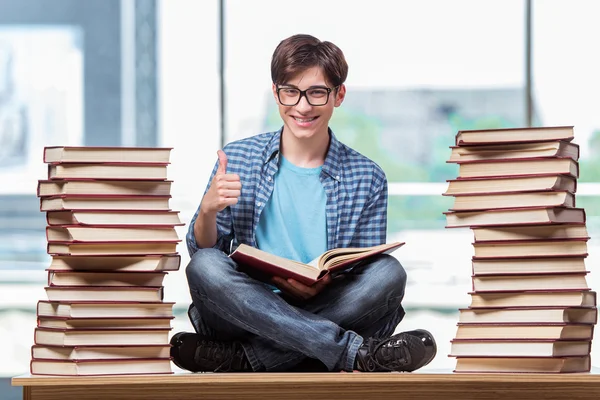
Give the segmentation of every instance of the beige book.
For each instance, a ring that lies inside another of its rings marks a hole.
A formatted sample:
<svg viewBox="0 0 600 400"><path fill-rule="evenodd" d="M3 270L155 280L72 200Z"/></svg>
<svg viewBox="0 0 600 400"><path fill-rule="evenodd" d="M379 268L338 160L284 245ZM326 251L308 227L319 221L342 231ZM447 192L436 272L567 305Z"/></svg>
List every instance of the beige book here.
<svg viewBox="0 0 600 400"><path fill-rule="evenodd" d="M102 298L98 301L66 301L68 300L54 301L40 300L37 304L37 313L38 317L84 318L132 318L153 317L172 318L174 302L150 302L150 300L132 301L121 300L119 294L128 290L108 290L108 297L112 296L113 299ZM143 290L156 293L156 289L144 289ZM95 291L103 292L101 289Z"/></svg>
<svg viewBox="0 0 600 400"><path fill-rule="evenodd" d="M185 224L180 220L178 211L152 210L129 210L125 211L115 210L88 210L86 211L52 211L47 213L47 219L48 225L54 226L59 225L87 225L102 226L108 225L113 226L117 225L124 226L180 226Z"/></svg>
<svg viewBox="0 0 600 400"><path fill-rule="evenodd" d="M73 163L71 164L54 164L48 165L48 180L59 179L114 179L133 180L137 179L144 180L167 180L167 165L159 164L96 164Z"/></svg>
<svg viewBox="0 0 600 400"><path fill-rule="evenodd" d="M517 275L487 276L473 276L472 281L474 292L505 291L513 290L516 291L531 291L540 290L544 291L553 290L589 290L585 274L556 274L552 275L544 274L536 275Z"/></svg>
<svg viewBox="0 0 600 400"><path fill-rule="evenodd" d="M476 211L445 212L447 224L447 228L463 227L523 225L556 224L556 223L583 224L586 220L585 210L581 208L566 208L557 207L553 208L533 208L511 209Z"/></svg>
<svg viewBox="0 0 600 400"><path fill-rule="evenodd" d="M468 161L523 158L548 157L567 157L578 161L580 152L577 144L566 141L556 140L557 141L526 143L508 144L469 146L451 146L451 154L448 162L453 163L458 163Z"/></svg>
<svg viewBox="0 0 600 400"><path fill-rule="evenodd" d="M126 359L149 359L156 358L169 359L171 345L141 345L113 346L61 346L33 345L31 349L31 355L34 360L44 359L49 360L103 360Z"/></svg>
<svg viewBox="0 0 600 400"><path fill-rule="evenodd" d="M491 129L471 130L461 130L456 134L455 141L455 145L468 145L491 144L508 143L531 142L541 142L555 140L560 140L571 141L574 137L574 126L554 126L550 127L532 127Z"/></svg>
<svg viewBox="0 0 600 400"><path fill-rule="evenodd" d="M77 361L71 360L32 360L30 366L31 375L49 375L72 376L118 375L157 374L172 374L170 358L165 359L153 359L133 360L129 359L125 360L121 359L117 360L81 360Z"/></svg>
<svg viewBox="0 0 600 400"><path fill-rule="evenodd" d="M44 148L43 159L44 163L108 163L112 162L117 163L169 163L170 155L172 148L149 147L85 146L48 146Z"/></svg>
<svg viewBox="0 0 600 400"><path fill-rule="evenodd" d="M181 262L181 256L178 254L170 254L166 255L152 255L130 256L64 256L54 255L47 270L56 271L131 271L150 272L173 271L179 270Z"/></svg>
<svg viewBox="0 0 600 400"><path fill-rule="evenodd" d="M96 243L84 242L82 243L48 243L47 248L48 254L55 255L85 255L89 256L94 255L150 255L173 254L177 252L177 242L128 242Z"/></svg>
<svg viewBox="0 0 600 400"><path fill-rule="evenodd" d="M492 356L505 357L537 357L587 356L590 353L591 343L588 339L583 341L575 340L528 340L524 339L518 340L487 340L453 339L451 343L450 356L455 357L472 357L477 356L488 357Z"/></svg>
<svg viewBox="0 0 600 400"><path fill-rule="evenodd" d="M593 335L594 325L534 325L530 323L529 325L518 325L464 324L458 325L455 338L460 339L550 339L557 340L561 339L576 340L591 340Z"/></svg>
<svg viewBox="0 0 600 400"><path fill-rule="evenodd" d="M588 253L587 240L569 240L571 239L561 240L556 240L509 241L485 242L477 242L473 243L475 258L527 257L529 258L559 256L578 256L585 257Z"/></svg>
<svg viewBox="0 0 600 400"><path fill-rule="evenodd" d="M444 195L451 196L455 195L468 194L505 193L525 192L534 191L567 191L571 193L575 193L577 188L577 182L576 178L565 175L541 175L539 176L524 176L477 178L448 180L448 186Z"/></svg>
<svg viewBox="0 0 600 400"><path fill-rule="evenodd" d="M528 207L575 207L575 197L572 193L555 191L553 192L539 192L521 193L501 194L467 195L456 196L451 210L455 211L474 210L505 209Z"/></svg>
<svg viewBox="0 0 600 400"><path fill-rule="evenodd" d="M38 327L42 328L61 329L152 329L167 329L171 328L171 320L175 317L153 317L113 318L76 318L50 317L38 316Z"/></svg>
<svg viewBox="0 0 600 400"><path fill-rule="evenodd" d="M470 293L471 299L470 308L505 307L532 307L536 306L545 307L592 307L596 306L596 292L587 290L587 291L576 290L568 291L561 290L559 291L546 291L524 292L507 291L503 292Z"/></svg>
<svg viewBox="0 0 600 400"><path fill-rule="evenodd" d="M587 372L591 371L591 359L589 355L578 357L461 357L457 358L456 366L454 372L459 373L564 373Z"/></svg>
<svg viewBox="0 0 600 400"><path fill-rule="evenodd" d="M170 196L172 181L161 180L153 181L129 180L40 180L38 183L37 193L38 197L57 196L82 195L120 195L143 196Z"/></svg>
<svg viewBox="0 0 600 400"><path fill-rule="evenodd" d="M585 257L554 257L552 258L525 258L497 259L493 258L489 259L478 259L472 260L472 270L474 275L535 274L572 273L586 273Z"/></svg>
<svg viewBox="0 0 600 400"><path fill-rule="evenodd" d="M123 242L154 241L159 241L178 242L180 240L176 231L173 227L152 226L140 227L110 227L88 226L50 226L46 228L46 237L49 242L69 242L73 241L80 242L112 242L116 241Z"/></svg>
<svg viewBox="0 0 600 400"><path fill-rule="evenodd" d="M116 301L159 302L163 300L163 287L112 287L92 286L84 287L80 286L68 287L60 286L44 287L48 300L53 301L65 301L69 302L78 301L99 301L112 302Z"/></svg>
<svg viewBox="0 0 600 400"><path fill-rule="evenodd" d="M91 272L69 271L48 271L48 286L121 286L125 287L134 286L153 286L155 287L162 286L166 272Z"/></svg>
<svg viewBox="0 0 600 400"><path fill-rule="evenodd" d="M139 196L133 197L129 196L125 197L110 196L96 197L73 196L71 197L48 197L40 199L40 211L47 211L78 210L148 210L157 211L161 210L166 211L170 211L169 201L171 196Z"/></svg>
<svg viewBox="0 0 600 400"><path fill-rule="evenodd" d="M65 330L63 329L35 328L34 339L35 344L65 346L90 345L126 345L149 344L168 344L168 336L170 329L76 329Z"/></svg>
<svg viewBox="0 0 600 400"><path fill-rule="evenodd" d="M461 163L459 167L458 177L462 178L508 176L535 175L540 174L563 174L572 176L576 178L579 176L579 167L578 162L568 158L542 158L538 159L520 159L508 160L488 161Z"/></svg>
<svg viewBox="0 0 600 400"><path fill-rule="evenodd" d="M512 308L471 308L459 310L459 323L500 324L504 323L519 324L561 324L565 323L574 324L595 324L597 321L597 309L594 307L516 307Z"/></svg>
<svg viewBox="0 0 600 400"><path fill-rule="evenodd" d="M549 225L519 226L491 227L474 227L473 230L475 242L496 241L521 240L559 239L589 239L589 235L585 224L547 224Z"/></svg>

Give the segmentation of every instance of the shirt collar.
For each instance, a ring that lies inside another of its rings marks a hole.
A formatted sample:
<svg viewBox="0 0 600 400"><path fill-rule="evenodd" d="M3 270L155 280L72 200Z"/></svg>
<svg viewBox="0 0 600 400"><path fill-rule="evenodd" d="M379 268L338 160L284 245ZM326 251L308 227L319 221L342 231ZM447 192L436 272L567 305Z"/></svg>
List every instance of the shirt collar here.
<svg viewBox="0 0 600 400"><path fill-rule="evenodd" d="M341 142L337 140L332 130L328 128L330 139L329 149L323 166L322 171L330 176L337 181L341 181L341 154L343 149ZM267 145L263 154L264 165L268 163L273 159L278 160L279 153L280 149L281 135L283 131L283 126L278 131L274 132L273 136Z"/></svg>

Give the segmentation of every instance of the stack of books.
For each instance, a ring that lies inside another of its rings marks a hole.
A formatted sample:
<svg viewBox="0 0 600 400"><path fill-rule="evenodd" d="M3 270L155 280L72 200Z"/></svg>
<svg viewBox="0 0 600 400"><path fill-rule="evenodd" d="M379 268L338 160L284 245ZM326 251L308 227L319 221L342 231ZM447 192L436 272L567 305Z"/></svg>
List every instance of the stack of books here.
<svg viewBox="0 0 600 400"><path fill-rule="evenodd" d="M172 181L166 180L171 148L83 147L45 147L44 162L48 164L48 178L38 182L37 194L40 199L40 210L46 213L48 225L46 229L47 247L52 259L48 269L47 299L39 300L30 371L36 375L103 375L171 373L169 337L174 303L163 301L163 282L167 272L179 270L181 257L177 252L179 240L175 227L182 225L178 212L168 208Z"/></svg>
<svg viewBox="0 0 600 400"><path fill-rule="evenodd" d="M585 222L585 210L576 207L575 197L578 175L579 146L573 142L574 134L573 127L544 127L536 128L459 131L448 162L459 164L459 177L449 181L445 195L454 197L453 207L446 213L447 227L470 227L474 235L472 266L472 287L470 307L459 310L458 328L451 344L451 357L456 357L456 372L585 372L590 370L590 353L594 327L597 320L596 295L588 286L586 265L588 233Z"/></svg>

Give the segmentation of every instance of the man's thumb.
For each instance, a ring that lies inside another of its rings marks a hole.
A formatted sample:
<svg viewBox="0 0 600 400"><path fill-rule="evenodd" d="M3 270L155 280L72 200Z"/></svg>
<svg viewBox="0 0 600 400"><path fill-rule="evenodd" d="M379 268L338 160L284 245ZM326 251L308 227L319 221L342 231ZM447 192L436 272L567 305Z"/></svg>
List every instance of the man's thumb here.
<svg viewBox="0 0 600 400"><path fill-rule="evenodd" d="M218 150L217 153L219 161L219 165L216 173L220 173L225 174L227 169L227 162L228 162L226 154L221 150Z"/></svg>

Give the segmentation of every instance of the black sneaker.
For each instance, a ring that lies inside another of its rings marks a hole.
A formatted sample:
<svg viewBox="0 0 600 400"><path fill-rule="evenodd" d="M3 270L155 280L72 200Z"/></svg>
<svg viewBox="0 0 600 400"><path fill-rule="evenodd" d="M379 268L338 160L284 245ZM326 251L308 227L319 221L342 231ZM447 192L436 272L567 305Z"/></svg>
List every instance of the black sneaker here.
<svg viewBox="0 0 600 400"><path fill-rule="evenodd" d="M425 330L415 330L413 331L403 332L384 339L375 339L371 338L359 348L356 356L355 365L355 369L365 372L382 372L389 371L410 372L418 369L428 364L435 356L437 351L435 341L431 333Z"/></svg>
<svg viewBox="0 0 600 400"><path fill-rule="evenodd" d="M253 371L247 358L240 342L226 342L218 341L193 333L179 332L172 337L170 342L172 346L170 352L173 363L180 368L193 372L251 372Z"/></svg>

